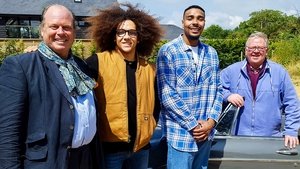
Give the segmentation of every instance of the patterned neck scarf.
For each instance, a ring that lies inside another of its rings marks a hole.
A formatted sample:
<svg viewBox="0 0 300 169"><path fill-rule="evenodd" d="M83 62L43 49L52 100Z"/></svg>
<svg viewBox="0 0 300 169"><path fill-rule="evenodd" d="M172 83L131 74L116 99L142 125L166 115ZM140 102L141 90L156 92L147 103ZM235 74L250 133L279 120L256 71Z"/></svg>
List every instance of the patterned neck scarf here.
<svg viewBox="0 0 300 169"><path fill-rule="evenodd" d="M59 69L64 79L67 86L68 90L70 93L74 91L75 93L79 95L83 95L87 93L91 90L93 89L96 84L96 82L79 69L78 66L74 60L75 59L71 56L68 60L64 60L60 57L54 52L43 42L41 42L38 47L38 49L45 57L59 65Z"/></svg>

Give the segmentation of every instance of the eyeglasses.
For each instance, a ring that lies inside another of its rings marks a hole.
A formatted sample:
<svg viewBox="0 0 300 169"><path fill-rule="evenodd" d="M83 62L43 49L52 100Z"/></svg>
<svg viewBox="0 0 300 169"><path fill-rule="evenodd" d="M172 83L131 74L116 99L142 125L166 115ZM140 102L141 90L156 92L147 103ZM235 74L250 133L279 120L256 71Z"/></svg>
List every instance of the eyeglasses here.
<svg viewBox="0 0 300 169"><path fill-rule="evenodd" d="M126 34L127 32L129 36L132 37L137 37L138 34L136 30L132 30L131 28L131 30L117 29L116 31L116 35L120 37L124 37Z"/></svg>
<svg viewBox="0 0 300 169"><path fill-rule="evenodd" d="M266 47L257 47L259 46L249 47L247 45L246 50L248 50L250 52L254 52L256 49L260 52L262 52L266 50L268 48Z"/></svg>

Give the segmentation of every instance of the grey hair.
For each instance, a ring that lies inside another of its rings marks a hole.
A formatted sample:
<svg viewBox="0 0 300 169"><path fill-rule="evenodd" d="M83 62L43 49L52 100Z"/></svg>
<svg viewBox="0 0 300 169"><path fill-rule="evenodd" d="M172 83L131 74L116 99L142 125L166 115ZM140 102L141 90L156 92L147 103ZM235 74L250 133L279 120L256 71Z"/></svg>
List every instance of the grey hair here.
<svg viewBox="0 0 300 169"><path fill-rule="evenodd" d="M246 47L249 43L250 39L256 38L260 38L264 39L265 43L266 43L266 47L268 47L269 42L268 38L266 34L262 32L255 32L251 34L248 38L246 42Z"/></svg>

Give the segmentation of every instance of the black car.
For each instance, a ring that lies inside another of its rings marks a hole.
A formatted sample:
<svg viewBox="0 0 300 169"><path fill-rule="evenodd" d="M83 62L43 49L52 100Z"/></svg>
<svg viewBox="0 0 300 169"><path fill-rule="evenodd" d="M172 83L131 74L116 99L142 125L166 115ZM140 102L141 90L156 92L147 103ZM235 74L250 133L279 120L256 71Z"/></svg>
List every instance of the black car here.
<svg viewBox="0 0 300 169"><path fill-rule="evenodd" d="M300 145L295 149L291 149L285 148L283 138L275 137L265 137L243 136L236 136L232 134L233 132L239 109L234 106L229 104L220 116L219 122L216 126L216 131L217 131L212 144L209 161L209 169L295 169L300 168L300 154L298 153L300 150ZM158 169L166 168L167 150L167 144L165 139L162 135L161 127L158 125L151 140L151 145L149 161L149 168Z"/></svg>

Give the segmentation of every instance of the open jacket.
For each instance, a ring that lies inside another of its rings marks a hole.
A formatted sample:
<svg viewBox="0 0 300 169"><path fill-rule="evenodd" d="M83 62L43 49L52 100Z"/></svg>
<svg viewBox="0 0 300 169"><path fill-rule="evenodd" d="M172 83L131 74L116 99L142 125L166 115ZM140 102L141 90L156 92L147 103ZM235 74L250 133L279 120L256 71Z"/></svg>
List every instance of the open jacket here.
<svg viewBox="0 0 300 169"><path fill-rule="evenodd" d="M74 106L64 80L56 64L45 57L38 51L33 52L7 58L0 68L0 168L5 168L14 169L18 168L39 169L68 169L69 157L68 149L70 149L72 144L73 132L75 119L74 114ZM74 59L83 72L88 73L87 67L83 61L78 58L74 57ZM97 147L92 149L96 151Z"/></svg>
<svg viewBox="0 0 300 169"><path fill-rule="evenodd" d="M115 51L110 52L106 51L92 56L95 63L96 60L97 69L93 68L96 72L99 86L94 90L98 99L98 107L100 107L99 118L99 126L100 140L104 142L129 142L130 139L128 123L127 87L126 76L126 63L121 55ZM138 62L135 76L136 80L137 114L136 138L134 141L133 151L135 152L147 145L149 142L156 126L156 122L154 112L158 112L156 103L158 99L156 98L155 91L155 71L155 65L150 63L142 58L138 58Z"/></svg>
<svg viewBox="0 0 300 169"><path fill-rule="evenodd" d="M223 88L224 100L227 101L229 95L235 93L239 94L245 98L245 102L243 107L240 110L237 121L237 128L235 134L240 135L267 136L280 136L284 135L297 136L300 125L300 115L299 100L288 72L280 65L267 59L265 69L259 78L256 90L256 97L254 98L253 96L250 79L247 73L246 66L247 62L245 59L244 61L238 62L222 70L221 77ZM281 132L281 126L284 125L284 130ZM285 117L285 122L283 118L283 117ZM285 124L282 124L283 120Z"/></svg>

